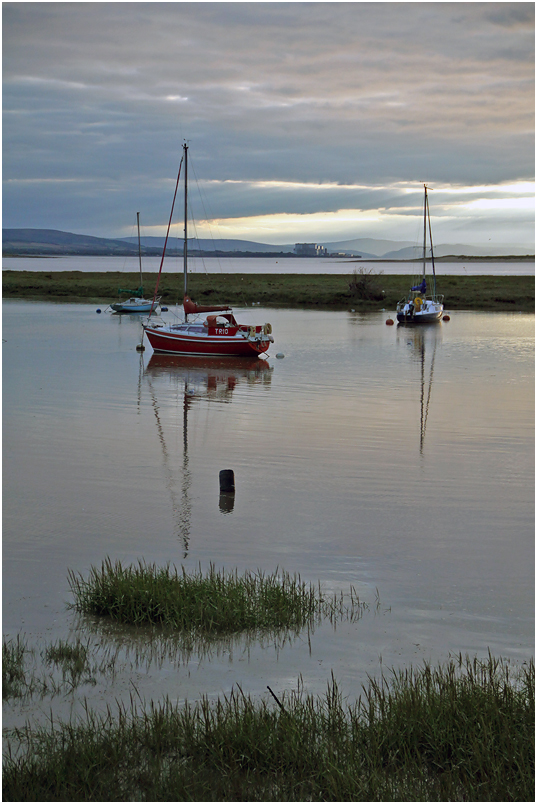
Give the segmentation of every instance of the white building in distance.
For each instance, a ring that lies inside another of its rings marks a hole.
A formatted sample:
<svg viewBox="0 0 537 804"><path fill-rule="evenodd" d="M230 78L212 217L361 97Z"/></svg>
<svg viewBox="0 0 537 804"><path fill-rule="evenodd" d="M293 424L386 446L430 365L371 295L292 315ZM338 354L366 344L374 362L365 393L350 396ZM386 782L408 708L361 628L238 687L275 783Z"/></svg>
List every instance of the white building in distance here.
<svg viewBox="0 0 537 804"><path fill-rule="evenodd" d="M315 243L295 243L294 253L299 256L316 257L323 256L327 256L327 250L326 248Z"/></svg>

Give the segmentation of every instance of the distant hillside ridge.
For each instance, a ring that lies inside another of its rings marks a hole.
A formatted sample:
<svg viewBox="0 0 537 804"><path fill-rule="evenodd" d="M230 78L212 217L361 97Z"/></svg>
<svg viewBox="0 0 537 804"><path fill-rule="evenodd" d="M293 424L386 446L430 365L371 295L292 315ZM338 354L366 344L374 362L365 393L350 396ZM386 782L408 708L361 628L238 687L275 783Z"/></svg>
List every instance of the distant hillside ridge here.
<svg viewBox="0 0 537 804"><path fill-rule="evenodd" d="M127 256L138 254L138 247L124 241L76 234L57 230L41 229L3 229L3 255L15 254L26 255L48 255L52 256L71 255L86 255L90 256L109 255Z"/></svg>
<svg viewBox="0 0 537 804"><path fill-rule="evenodd" d="M295 244L276 245L259 243L251 241L236 239L210 239L188 238L189 245L189 249L193 250L214 251L247 252L294 254L294 250ZM163 249L165 237L143 236L140 239L141 244L150 247ZM171 237L168 241L168 247L179 250L183 248L183 238ZM137 244L137 237L129 237L127 238L122 238L123 241Z"/></svg>
<svg viewBox="0 0 537 804"><path fill-rule="evenodd" d="M138 254L138 240L134 237L114 239L97 237L49 229L5 228L3 232L3 256L59 256L63 255L100 256L131 256ZM343 254L350 257L361 257L365 259L402 260L417 259L421 256L421 249L409 241L396 241L367 238L358 238L354 240L317 242L327 249L328 254ZM206 256L213 254L236 256L282 256L295 257L294 250L295 244L276 245L236 239L207 239L189 238L189 252L194 253L198 252ZM496 257L509 256L534 257L535 247L505 244L501 247L489 245L442 244L435 247L435 256ZM164 237L141 237L142 254L148 256L161 256L164 243ZM171 253L183 250L183 238L174 238L168 241L168 248Z"/></svg>

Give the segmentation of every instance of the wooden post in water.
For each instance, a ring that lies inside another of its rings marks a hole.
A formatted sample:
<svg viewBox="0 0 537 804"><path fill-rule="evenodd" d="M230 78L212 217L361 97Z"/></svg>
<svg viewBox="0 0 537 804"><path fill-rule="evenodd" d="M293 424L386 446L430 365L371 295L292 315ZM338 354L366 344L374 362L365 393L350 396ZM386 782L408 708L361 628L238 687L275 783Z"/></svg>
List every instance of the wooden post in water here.
<svg viewBox="0 0 537 804"><path fill-rule="evenodd" d="M235 489L234 474L233 470L228 469L226 470L221 470L219 474L220 488L220 494L219 503L220 511L225 514L233 512L235 497Z"/></svg>
<svg viewBox="0 0 537 804"><path fill-rule="evenodd" d="M220 488L220 493L235 493L234 471L230 469L225 470L221 470L219 474Z"/></svg>

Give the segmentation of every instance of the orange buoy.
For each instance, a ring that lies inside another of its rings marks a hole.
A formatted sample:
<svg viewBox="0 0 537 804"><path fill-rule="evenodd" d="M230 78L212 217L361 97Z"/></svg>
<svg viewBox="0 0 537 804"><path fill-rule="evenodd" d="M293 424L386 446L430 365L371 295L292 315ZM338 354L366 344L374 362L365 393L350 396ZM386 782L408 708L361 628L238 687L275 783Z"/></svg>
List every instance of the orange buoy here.
<svg viewBox="0 0 537 804"><path fill-rule="evenodd" d="M443 316L443 321L448 321L450 320L450 316L446 314L446 315Z"/></svg>
<svg viewBox="0 0 537 804"><path fill-rule="evenodd" d="M394 324L394 321L390 318L386 320L386 325L390 326Z"/></svg>

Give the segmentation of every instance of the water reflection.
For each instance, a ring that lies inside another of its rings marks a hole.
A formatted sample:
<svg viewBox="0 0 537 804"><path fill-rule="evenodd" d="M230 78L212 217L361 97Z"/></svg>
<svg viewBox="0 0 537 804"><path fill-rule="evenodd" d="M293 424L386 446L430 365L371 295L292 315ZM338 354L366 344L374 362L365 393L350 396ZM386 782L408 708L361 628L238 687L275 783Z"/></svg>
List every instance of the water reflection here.
<svg viewBox="0 0 537 804"><path fill-rule="evenodd" d="M419 327L401 327L408 344L411 348L413 360L419 364L420 374L420 454L423 455L425 438L432 390L436 351L438 343L441 339L441 329L436 322L429 325L423 325ZM426 358L426 352L430 353L430 359Z"/></svg>
<svg viewBox="0 0 537 804"><path fill-rule="evenodd" d="M176 533L183 547L183 558L187 557L189 546L191 511L189 492L192 480L188 456L188 415L193 406L204 400L210 403L231 403L234 390L239 384L244 383L251 387L270 384L273 368L266 360L255 357L251 359L183 357L153 353L144 372L151 395L158 436L161 445L166 483L174 513ZM182 477L180 496L177 494L161 414L161 405L169 403L170 389L182 403L183 418L182 425L183 436ZM234 494L220 494L219 504L222 514L232 513L234 505Z"/></svg>
<svg viewBox="0 0 537 804"><path fill-rule="evenodd" d="M321 626L323 618L320 614L314 617L311 622L302 629L253 630L223 635L208 635L178 631L166 626L134 626L79 614L73 625L75 631L94 638L101 664L124 669L130 665L132 669L147 671L151 668L161 670L166 665L185 666L192 662L198 663L224 658L230 663L241 658L249 660L251 649L274 650L277 656L287 646L307 642L311 654L311 639L317 628ZM351 619L355 622L364 615L361 609Z"/></svg>

